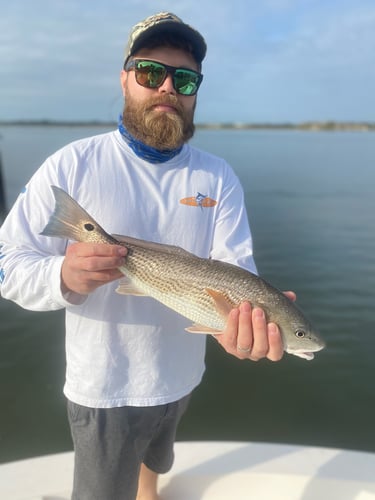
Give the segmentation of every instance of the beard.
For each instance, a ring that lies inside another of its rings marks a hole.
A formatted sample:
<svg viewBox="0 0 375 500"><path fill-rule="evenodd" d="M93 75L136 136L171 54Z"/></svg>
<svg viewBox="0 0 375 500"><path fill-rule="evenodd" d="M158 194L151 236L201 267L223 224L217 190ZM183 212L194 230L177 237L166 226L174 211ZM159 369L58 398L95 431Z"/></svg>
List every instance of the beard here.
<svg viewBox="0 0 375 500"><path fill-rule="evenodd" d="M136 139L149 146L161 151L177 149L189 140L194 135L195 127L193 122L195 106L188 111L183 108L176 97L172 95L156 96L141 102L137 101L130 96L128 91L123 114L123 124L130 134ZM154 105L164 104L174 106L175 112L159 112L154 110Z"/></svg>

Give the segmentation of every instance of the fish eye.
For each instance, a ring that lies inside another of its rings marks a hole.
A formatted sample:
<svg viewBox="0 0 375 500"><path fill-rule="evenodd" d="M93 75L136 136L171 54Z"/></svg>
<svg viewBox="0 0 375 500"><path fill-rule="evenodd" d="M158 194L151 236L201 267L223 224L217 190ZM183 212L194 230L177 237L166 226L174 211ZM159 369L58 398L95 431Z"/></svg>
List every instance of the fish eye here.
<svg viewBox="0 0 375 500"><path fill-rule="evenodd" d="M295 332L295 336L299 338L304 338L305 336L305 332L302 330L298 330Z"/></svg>
<svg viewBox="0 0 375 500"><path fill-rule="evenodd" d="M93 231L95 229L94 225L93 225L90 223L86 223L85 225L84 223L84 228L88 231Z"/></svg>

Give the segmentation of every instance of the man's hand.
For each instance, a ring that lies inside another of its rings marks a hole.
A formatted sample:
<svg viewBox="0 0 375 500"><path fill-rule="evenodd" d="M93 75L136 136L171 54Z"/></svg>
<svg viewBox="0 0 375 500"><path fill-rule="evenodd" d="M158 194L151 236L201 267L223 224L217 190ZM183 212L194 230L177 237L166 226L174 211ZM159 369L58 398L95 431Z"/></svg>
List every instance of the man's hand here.
<svg viewBox="0 0 375 500"><path fill-rule="evenodd" d="M259 308L252 308L249 302L244 302L239 307L232 310L229 315L226 327L222 334L214 335L217 340L220 344L227 352L240 359L248 359L257 361L263 358L267 358L272 361L277 361L282 358L284 350L281 335L278 326L274 323L267 323L265 315L263 310ZM292 292L285 292L285 295L295 302L297 296Z"/></svg>
<svg viewBox="0 0 375 500"><path fill-rule="evenodd" d="M124 265L127 250L124 246L104 244L88 243L74 243L68 247L62 267L61 274L61 288L63 293L72 291L82 295L86 295L90 293L100 286L120 278L124 276L118 269L119 266Z"/></svg>

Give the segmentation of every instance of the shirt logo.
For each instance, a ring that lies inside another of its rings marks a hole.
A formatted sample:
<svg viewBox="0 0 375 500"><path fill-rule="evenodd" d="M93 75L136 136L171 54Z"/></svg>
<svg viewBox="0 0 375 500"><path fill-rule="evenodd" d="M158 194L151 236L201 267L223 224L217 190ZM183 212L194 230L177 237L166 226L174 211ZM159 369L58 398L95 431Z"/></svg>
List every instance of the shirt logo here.
<svg viewBox="0 0 375 500"><path fill-rule="evenodd" d="M217 205L217 201L205 195L198 192L196 196L188 197L181 199L180 202L182 204L195 207L208 208L213 207Z"/></svg>

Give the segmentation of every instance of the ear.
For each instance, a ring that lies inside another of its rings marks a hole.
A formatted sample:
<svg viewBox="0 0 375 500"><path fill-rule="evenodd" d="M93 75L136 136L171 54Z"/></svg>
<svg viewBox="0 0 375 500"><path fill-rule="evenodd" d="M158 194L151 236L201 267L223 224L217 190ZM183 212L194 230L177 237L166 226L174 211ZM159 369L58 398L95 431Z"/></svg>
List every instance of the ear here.
<svg viewBox="0 0 375 500"><path fill-rule="evenodd" d="M120 81L122 92L124 97L126 97L126 81L127 83L128 72L122 70L120 74Z"/></svg>

